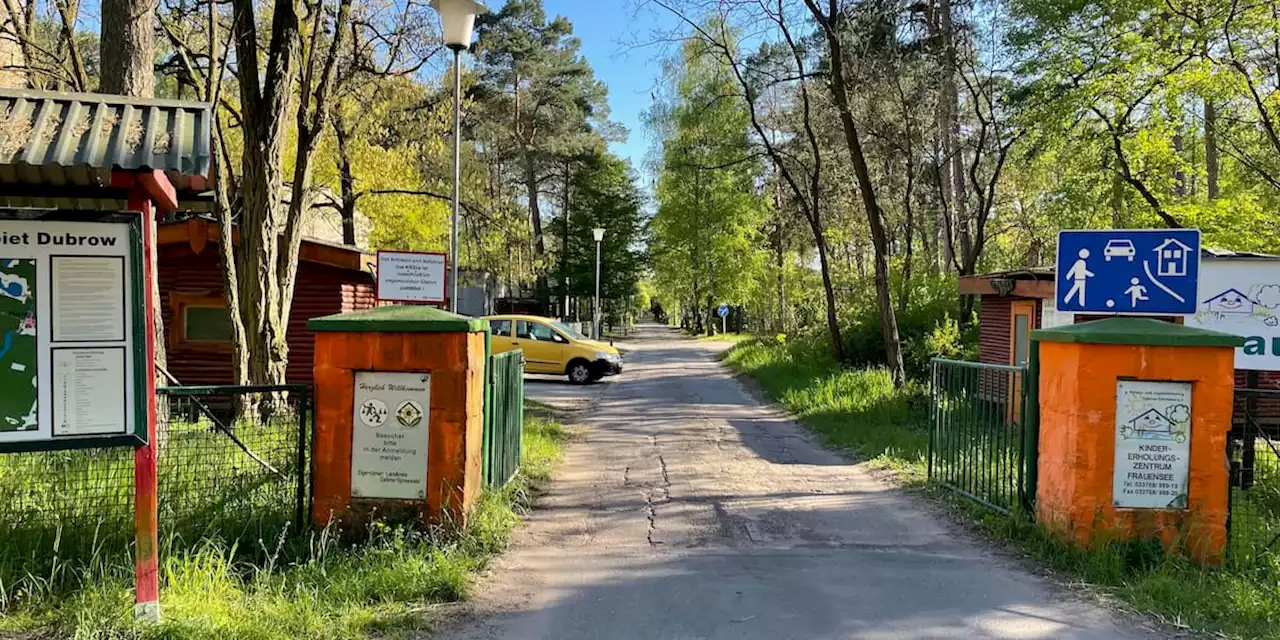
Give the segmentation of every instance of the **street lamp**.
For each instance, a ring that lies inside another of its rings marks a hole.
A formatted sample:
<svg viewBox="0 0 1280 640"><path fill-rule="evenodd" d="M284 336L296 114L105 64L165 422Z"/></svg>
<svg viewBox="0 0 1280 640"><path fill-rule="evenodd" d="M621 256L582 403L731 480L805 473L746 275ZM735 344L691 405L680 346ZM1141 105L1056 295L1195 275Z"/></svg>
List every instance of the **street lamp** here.
<svg viewBox="0 0 1280 640"><path fill-rule="evenodd" d="M430 6L438 12L441 18L445 45L454 52L453 154L453 183L450 240L451 279L450 312L457 312L459 280L458 226L460 205L460 182L461 174L460 141L461 132L460 115L461 87L460 53L470 47L475 17L488 11L484 4L471 0L431 0Z"/></svg>
<svg viewBox="0 0 1280 640"><path fill-rule="evenodd" d="M604 228L597 227L593 229L593 236L596 243L595 288L595 301L593 323L594 339L599 340L600 338L601 313L600 292L601 260L601 245L605 232Z"/></svg>

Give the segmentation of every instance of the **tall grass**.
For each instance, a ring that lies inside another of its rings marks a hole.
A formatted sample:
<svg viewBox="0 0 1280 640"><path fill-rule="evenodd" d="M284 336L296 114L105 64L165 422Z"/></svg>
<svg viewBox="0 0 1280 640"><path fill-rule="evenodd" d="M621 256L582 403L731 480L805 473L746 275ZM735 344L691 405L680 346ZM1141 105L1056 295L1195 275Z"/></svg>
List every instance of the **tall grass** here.
<svg viewBox="0 0 1280 640"><path fill-rule="evenodd" d="M0 589L7 594L0 617L0 637L7 631L53 637L96 638L235 639L357 638L403 634L430 627L432 604L466 598L473 573L506 545L519 514L549 475L565 435L561 427L549 418L532 416L526 420L521 474L503 488L485 492L464 527L445 527L424 531L389 525L374 525L365 537L353 543L324 530L297 537L282 529L280 535L263 539L254 526L206 531L197 539L171 532L162 540L161 567L163 620L159 625L139 627L132 622L133 564L127 547L103 543L89 561L63 562L53 546L40 555L47 575L32 573Z"/></svg>
<svg viewBox="0 0 1280 640"><path fill-rule="evenodd" d="M804 339L788 343L776 340L742 343L724 355L724 362L737 372L750 376L769 398L795 414L829 446L850 451L899 472L905 482L918 483L924 480L928 438L927 389L914 382L901 389L895 389L890 372L882 368L844 369L831 359L827 345L822 341Z"/></svg>

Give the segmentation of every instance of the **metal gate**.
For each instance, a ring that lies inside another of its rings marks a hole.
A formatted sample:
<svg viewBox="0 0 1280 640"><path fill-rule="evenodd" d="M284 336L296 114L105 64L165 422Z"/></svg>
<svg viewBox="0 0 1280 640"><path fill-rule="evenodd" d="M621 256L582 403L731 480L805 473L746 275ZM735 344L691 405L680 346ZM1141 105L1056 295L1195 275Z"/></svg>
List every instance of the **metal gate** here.
<svg viewBox="0 0 1280 640"><path fill-rule="evenodd" d="M1032 508L1036 459L1035 406L1030 400L1035 382L1028 377L1029 367L990 364L934 358L932 362L931 391L931 422L928 451L928 478L930 483L943 487L987 507L1004 514Z"/></svg>
<svg viewBox="0 0 1280 640"><path fill-rule="evenodd" d="M1280 552L1280 390L1257 388L1255 373L1251 378L1249 387L1235 389L1236 406L1227 442L1227 453L1230 466L1228 532L1228 559L1236 565L1248 565L1263 557Z"/></svg>
<svg viewBox="0 0 1280 640"><path fill-rule="evenodd" d="M487 426L484 437L484 478L486 487L502 486L519 471L522 442L524 385L524 358L521 350L515 350L491 356L488 369L490 389Z"/></svg>

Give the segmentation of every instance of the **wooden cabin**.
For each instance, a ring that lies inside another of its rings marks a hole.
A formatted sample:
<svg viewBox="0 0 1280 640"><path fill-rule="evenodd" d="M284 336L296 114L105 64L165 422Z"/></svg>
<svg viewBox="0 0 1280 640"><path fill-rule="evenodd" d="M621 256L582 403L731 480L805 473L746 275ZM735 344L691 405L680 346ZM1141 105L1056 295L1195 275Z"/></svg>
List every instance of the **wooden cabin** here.
<svg viewBox="0 0 1280 640"><path fill-rule="evenodd" d="M202 217L162 224L157 231L159 285L167 345L168 371L184 385L220 385L233 383L229 317L222 285L217 223ZM289 351L287 383L311 385L314 356L314 335L305 328L308 319L337 313L372 308L375 304L375 256L353 247L305 238L300 249L297 281L286 336Z"/></svg>

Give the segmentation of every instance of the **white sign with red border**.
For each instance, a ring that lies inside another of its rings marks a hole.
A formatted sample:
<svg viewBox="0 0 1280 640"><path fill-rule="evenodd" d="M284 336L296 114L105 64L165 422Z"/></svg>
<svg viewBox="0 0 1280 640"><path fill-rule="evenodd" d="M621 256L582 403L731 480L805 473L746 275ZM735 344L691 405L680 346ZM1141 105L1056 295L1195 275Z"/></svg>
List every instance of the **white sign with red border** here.
<svg viewBox="0 0 1280 640"><path fill-rule="evenodd" d="M446 288L448 265L447 253L433 253L393 251L379 251L377 271L377 297L379 301L407 303L443 303L447 301Z"/></svg>

